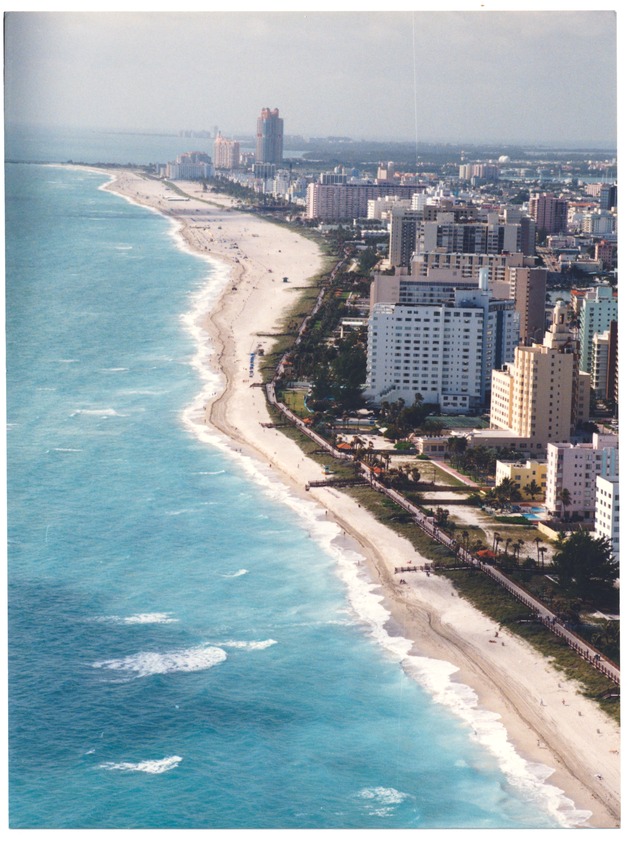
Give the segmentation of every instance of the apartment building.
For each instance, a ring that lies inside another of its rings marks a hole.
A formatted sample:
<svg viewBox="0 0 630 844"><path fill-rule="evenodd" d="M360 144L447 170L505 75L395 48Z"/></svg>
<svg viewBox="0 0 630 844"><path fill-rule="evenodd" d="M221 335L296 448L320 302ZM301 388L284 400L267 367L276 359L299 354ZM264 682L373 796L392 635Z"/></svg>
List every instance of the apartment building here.
<svg viewBox="0 0 630 844"><path fill-rule="evenodd" d="M581 293L580 297L574 297L575 308L578 312L579 320L579 333L580 369L586 372L592 372L593 354L593 339L596 334L600 334L608 330L611 322L617 319L618 307L613 288L606 285L590 288Z"/></svg>
<svg viewBox="0 0 630 844"><path fill-rule="evenodd" d="M619 482L618 476L609 478L598 476L596 480L595 525L595 535L599 538L604 538L610 540L613 552L618 558L620 550L620 525Z"/></svg>
<svg viewBox="0 0 630 844"><path fill-rule="evenodd" d="M411 199L414 194L423 190L421 185L367 184L363 183L325 184L315 182L309 184L307 190L306 219L316 219L322 222L338 222L367 217L368 205L368 200L389 196L394 192L402 199Z"/></svg>
<svg viewBox="0 0 630 844"><path fill-rule="evenodd" d="M574 517L590 520L595 518L597 491L597 480L599 476L611 480L618 476L618 436L610 434L594 434L591 443L549 443L547 450L547 489L545 503L548 512L551 516L570 519ZM568 497L564 491L568 491Z"/></svg>
<svg viewBox="0 0 630 844"><path fill-rule="evenodd" d="M214 168L210 156L204 152L190 152L181 154L177 157L175 162L168 162L166 166L166 178L174 180L194 180L198 179L209 178L214 175Z"/></svg>
<svg viewBox="0 0 630 844"><path fill-rule="evenodd" d="M376 402L404 399L410 405L419 392L429 402L438 404L444 413L477 411L487 404L492 369L497 360L510 360L518 338L518 319L512 303L491 299L486 272L476 287L463 284L431 283L400 277L383 276L373 283L370 317L368 323L368 352L366 396Z"/></svg>
<svg viewBox="0 0 630 844"><path fill-rule="evenodd" d="M492 372L492 386L490 416L490 427L513 431L515 435L533 440L539 448L546 443L568 441L576 426L589 418L590 375L579 371L573 340L567 322L567 306L558 301L553 312L553 322L542 343L529 346L518 345L514 355L514 362Z"/></svg>
<svg viewBox="0 0 630 844"><path fill-rule="evenodd" d="M529 486L532 482L537 483L541 490L541 495L545 495L546 491L547 473L547 462L534 460L516 461L500 461L496 460L496 471L495 486L499 486L506 479L516 484L523 498L526 496L525 487Z"/></svg>
<svg viewBox="0 0 630 844"><path fill-rule="evenodd" d="M568 203L566 199L559 198L550 193L533 193L529 201L529 216L535 221L537 232L543 232L549 235L568 231Z"/></svg>
<svg viewBox="0 0 630 844"><path fill-rule="evenodd" d="M214 165L216 170L232 170L238 168L240 164L240 142L223 137L219 131L214 143Z"/></svg>

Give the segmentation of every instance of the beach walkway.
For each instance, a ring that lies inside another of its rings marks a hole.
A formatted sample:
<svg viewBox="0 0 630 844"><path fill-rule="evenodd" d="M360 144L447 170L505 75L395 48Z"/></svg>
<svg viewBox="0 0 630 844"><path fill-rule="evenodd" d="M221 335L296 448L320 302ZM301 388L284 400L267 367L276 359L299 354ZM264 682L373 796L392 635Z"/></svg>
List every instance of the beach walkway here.
<svg viewBox="0 0 630 844"><path fill-rule="evenodd" d="M429 537L451 550L464 565L477 569L490 577L535 614L538 621L563 640L578 654L614 683L620 686L620 668L576 634L569 630L557 619L549 608L494 566L471 553L445 532L436 524L434 518L423 513L421 509L412 503L398 492L385 486L373 476L372 467L364 463L359 463L361 475L364 483L369 483L372 488L387 496L412 516L414 521ZM332 456L338 459L347 461L353 458L345 452L337 449L309 427L285 405L277 399L275 385L283 370L282 361L273 380L266 385L267 399L276 408L300 430Z"/></svg>

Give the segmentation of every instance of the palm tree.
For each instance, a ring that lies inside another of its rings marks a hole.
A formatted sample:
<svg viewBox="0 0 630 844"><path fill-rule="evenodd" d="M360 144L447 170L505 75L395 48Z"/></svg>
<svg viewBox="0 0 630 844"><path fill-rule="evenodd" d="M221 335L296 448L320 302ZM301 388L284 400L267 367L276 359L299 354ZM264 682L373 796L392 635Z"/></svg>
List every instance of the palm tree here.
<svg viewBox="0 0 630 844"><path fill-rule="evenodd" d="M503 539L498 532L495 531L493 537L493 553L496 554L498 553L498 549L499 543L504 540Z"/></svg>
<svg viewBox="0 0 630 844"><path fill-rule="evenodd" d="M534 541L536 545L537 549L537 565L541 564L540 563L540 544L542 541L540 537L535 537Z"/></svg>
<svg viewBox="0 0 630 844"><path fill-rule="evenodd" d="M508 548L512 542L512 541L509 537L505 539L505 543L504 556L507 557L508 553Z"/></svg>
<svg viewBox="0 0 630 844"><path fill-rule="evenodd" d="M520 558L520 552L525 544L524 539L520 538L513 543L514 554L516 562L518 563Z"/></svg>
<svg viewBox="0 0 630 844"><path fill-rule="evenodd" d="M532 501L542 492L542 488L534 479L531 482L523 487L523 491L529 496Z"/></svg>
<svg viewBox="0 0 630 844"><path fill-rule="evenodd" d="M542 565L543 570L545 565L544 561L544 557L548 550L545 546L540 547L540 552L542 564Z"/></svg>
<svg viewBox="0 0 630 844"><path fill-rule="evenodd" d="M571 505L572 501L572 497L570 491L564 487L561 492L559 498L562 508L562 520L564 521L566 518L566 508Z"/></svg>

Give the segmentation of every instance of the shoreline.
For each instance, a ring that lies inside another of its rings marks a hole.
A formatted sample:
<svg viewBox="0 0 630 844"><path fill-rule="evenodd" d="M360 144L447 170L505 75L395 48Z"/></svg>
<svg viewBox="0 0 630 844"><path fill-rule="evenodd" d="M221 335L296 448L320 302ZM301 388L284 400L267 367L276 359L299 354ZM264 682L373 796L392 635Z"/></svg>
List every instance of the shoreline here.
<svg viewBox="0 0 630 844"><path fill-rule="evenodd" d="M527 644L506 632L495 637L496 624L455 594L447 579L420 573L406 575L407 585L401 586L393 574L394 566L410 559L423 561L408 542L378 522L351 498L329 487L304 491L305 483L320 476L322 469L276 429L261 427L269 419L264 392L250 375L250 359L261 343L267 350L283 313L295 300L299 287L319 270L322 260L318 245L297 233L235 209L232 199L202 192L197 183L183 183L183 188L200 199L177 199L163 183L129 172L82 167L112 178L103 188L169 217L177 227L176 233L191 251L208 259L220 260L226 268L226 282L203 323L212 345L211 366L221 372L223 383L203 399L205 406L192 421L217 430L232 443L232 451L240 451L265 465L299 498L318 504L346 535L342 540L361 556L390 617L385 629L412 642L410 652L401 662L404 669L417 679L427 658L448 663L454 672L448 682L474 689L477 710L498 715L516 752L557 794L560 813L573 801L576 811L593 813L579 828L616 828L619 824L619 728ZM445 690L430 690L436 699Z"/></svg>

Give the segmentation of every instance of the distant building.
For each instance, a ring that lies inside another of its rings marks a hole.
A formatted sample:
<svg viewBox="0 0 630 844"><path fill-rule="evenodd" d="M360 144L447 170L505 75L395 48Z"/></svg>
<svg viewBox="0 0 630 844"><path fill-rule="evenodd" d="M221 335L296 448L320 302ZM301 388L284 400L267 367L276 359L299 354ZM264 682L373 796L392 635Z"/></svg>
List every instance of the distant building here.
<svg viewBox="0 0 630 844"><path fill-rule="evenodd" d="M548 234L567 232L568 216L568 202L549 193L535 193L530 197L529 206L529 216L534 219L538 232L544 232Z"/></svg>
<svg viewBox="0 0 630 844"><path fill-rule="evenodd" d="M546 288L548 271L544 268L512 267L507 270L504 282L496 282L493 288L495 294L507 299L513 299L516 304L516 309L520 316L520 343L526 345L533 341L541 342L544 336L546 328Z"/></svg>
<svg viewBox="0 0 630 844"><path fill-rule="evenodd" d="M426 220L418 224L417 247L418 252L435 252L479 254L521 253L521 224L509 224L499 223L498 213L489 213L487 221L463 222L456 222L453 212L439 212L435 221Z"/></svg>
<svg viewBox="0 0 630 844"><path fill-rule="evenodd" d="M238 168L240 164L240 142L225 138L219 132L215 138L214 147L214 165L216 170L232 170Z"/></svg>
<svg viewBox="0 0 630 844"><path fill-rule="evenodd" d="M369 200L390 196L394 191L401 199L409 199L423 189L420 185L367 184L348 183L344 184L324 184L315 182L308 185L307 196L306 218L319 220L323 222L337 222L346 221L367 217Z"/></svg>
<svg viewBox="0 0 630 844"><path fill-rule="evenodd" d="M257 163L281 164L283 157L283 120L279 115L279 109L263 108L257 122L256 145L255 159Z"/></svg>
<svg viewBox="0 0 630 844"><path fill-rule="evenodd" d="M590 385L590 374L578 371L578 359L567 321L567 306L558 301L553 312L553 322L542 343L529 346L519 345L515 352L513 363L493 372L490 417L490 427L511 431L517 436L530 438L535 442L536 450L551 442L568 441L577 425L588 420Z"/></svg>
<svg viewBox="0 0 630 844"><path fill-rule="evenodd" d="M595 259L601 262L604 270L609 270L615 268L617 265L617 242L614 240L608 240L604 239L599 241L595 245Z"/></svg>
<svg viewBox="0 0 630 844"><path fill-rule="evenodd" d="M617 207L617 184L602 184L599 195L600 203L600 208L603 210L610 210Z"/></svg>
<svg viewBox="0 0 630 844"><path fill-rule="evenodd" d="M400 204L395 204L391 210L390 236L389 243L389 262L391 266L409 267L411 259L416 249L417 228L423 218L423 210L413 210Z"/></svg>
<svg viewBox="0 0 630 844"><path fill-rule="evenodd" d="M498 281L505 282L508 268L525 266L525 260L523 255L519 253L501 254L463 253L436 251L425 252L416 250L411 261L411 274L415 277L427 277L431 271L449 271L459 277L478 278L479 271L483 268L487 268L491 287Z"/></svg>
<svg viewBox="0 0 630 844"><path fill-rule="evenodd" d="M176 162L169 162L166 166L166 178L174 180L193 180L211 178L214 174L214 170L211 158L206 152L189 152L177 156Z"/></svg>

